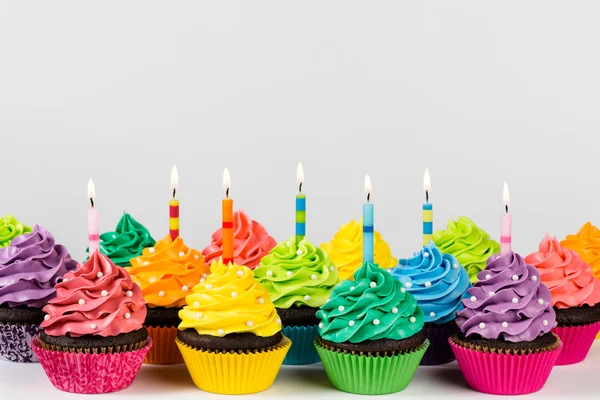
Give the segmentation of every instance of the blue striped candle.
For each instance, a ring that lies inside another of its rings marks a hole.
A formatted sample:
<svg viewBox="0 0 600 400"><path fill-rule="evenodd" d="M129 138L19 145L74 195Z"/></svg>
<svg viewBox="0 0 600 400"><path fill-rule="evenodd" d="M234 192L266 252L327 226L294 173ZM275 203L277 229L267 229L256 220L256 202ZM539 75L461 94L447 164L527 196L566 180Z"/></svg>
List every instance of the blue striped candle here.
<svg viewBox="0 0 600 400"><path fill-rule="evenodd" d="M365 181L365 191L367 194L367 202L363 204L363 262L374 262L374 205L370 203L371 187L369 176L366 174Z"/></svg>
<svg viewBox="0 0 600 400"><path fill-rule="evenodd" d="M431 203L424 203L423 206L423 246L426 246L432 240L433 226L433 212Z"/></svg>
<svg viewBox="0 0 600 400"><path fill-rule="evenodd" d="M299 193L296 197L296 224L295 235L297 243L304 239L306 232L306 197L303 193Z"/></svg>

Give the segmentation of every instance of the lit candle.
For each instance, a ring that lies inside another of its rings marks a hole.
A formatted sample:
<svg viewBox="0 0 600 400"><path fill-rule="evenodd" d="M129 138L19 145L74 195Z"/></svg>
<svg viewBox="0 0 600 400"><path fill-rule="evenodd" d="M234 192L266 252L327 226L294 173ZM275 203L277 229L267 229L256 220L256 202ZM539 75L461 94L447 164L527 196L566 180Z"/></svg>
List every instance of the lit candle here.
<svg viewBox="0 0 600 400"><path fill-rule="evenodd" d="M229 194L231 183L230 175L228 169L225 167L223 175L223 187L225 190L225 197L222 201L222 253L223 263L226 264L233 263L234 255L233 226L233 200L229 198Z"/></svg>
<svg viewBox="0 0 600 400"><path fill-rule="evenodd" d="M364 188L367 195L367 202L363 204L363 262L374 262L374 205L370 202L371 190L372 190L369 176L368 173L365 177Z"/></svg>
<svg viewBox="0 0 600 400"><path fill-rule="evenodd" d="M505 209L505 213L502 218L501 236L500 245L500 254L503 255L507 254L511 252L512 232L512 217L509 213L509 192L507 183L505 181L503 191L503 198Z"/></svg>
<svg viewBox="0 0 600 400"><path fill-rule="evenodd" d="M423 246L426 246L432 240L433 226L433 214L432 205L429 201L429 193L431 189L431 181L429 172L427 167L424 174L424 179L423 188L425 192L425 197L426 201L423 205Z"/></svg>
<svg viewBox="0 0 600 400"><path fill-rule="evenodd" d="M95 207L94 201L96 196L95 191L95 186L91 177L88 182L88 197L90 201L91 206L88 212L88 240L89 254L90 256L95 252L99 250L99 234L98 213Z"/></svg>
<svg viewBox="0 0 600 400"><path fill-rule="evenodd" d="M304 178L304 174L302 165L299 161L297 169L297 180L298 188L299 192L296 197L296 226L295 235L297 243L301 241L305 236L306 232L306 196L302 193L302 189Z"/></svg>
<svg viewBox="0 0 600 400"><path fill-rule="evenodd" d="M169 205L169 230L172 240L175 240L179 235L179 202L176 198L176 192L178 188L178 172L175 163L172 168L171 175L170 183L172 191L172 198Z"/></svg>

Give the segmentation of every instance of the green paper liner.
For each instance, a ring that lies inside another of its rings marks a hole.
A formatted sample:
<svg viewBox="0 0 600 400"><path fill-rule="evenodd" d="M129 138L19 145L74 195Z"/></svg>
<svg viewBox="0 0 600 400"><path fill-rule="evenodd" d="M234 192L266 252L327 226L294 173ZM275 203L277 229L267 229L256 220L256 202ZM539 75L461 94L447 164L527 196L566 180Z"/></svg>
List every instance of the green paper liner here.
<svg viewBox="0 0 600 400"><path fill-rule="evenodd" d="M317 339L314 343L329 379L333 386L339 390L353 394L372 395L380 395L400 392L406 388L412 379L423 356L429 345L428 339L419 347L412 350L384 356L367 353L355 354L325 348L319 344Z"/></svg>

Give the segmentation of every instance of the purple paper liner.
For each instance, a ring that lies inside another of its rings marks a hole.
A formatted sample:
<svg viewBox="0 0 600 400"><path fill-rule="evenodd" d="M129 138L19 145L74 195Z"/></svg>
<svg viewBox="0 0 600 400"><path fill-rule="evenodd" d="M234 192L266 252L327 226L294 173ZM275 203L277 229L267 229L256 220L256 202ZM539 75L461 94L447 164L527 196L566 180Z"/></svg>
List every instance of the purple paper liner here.
<svg viewBox="0 0 600 400"><path fill-rule="evenodd" d="M424 328L424 332L427 338L430 342L430 346L425 353L419 365L438 365L448 363L455 360L454 352L453 352L448 340L453 334L460 330L454 321L452 323L442 324L443 325L427 324Z"/></svg>
<svg viewBox="0 0 600 400"><path fill-rule="evenodd" d="M40 334L41 330L40 325L18 324L0 324L0 360L13 362L26 363L30 363L39 362L31 347L31 343L34 338Z"/></svg>

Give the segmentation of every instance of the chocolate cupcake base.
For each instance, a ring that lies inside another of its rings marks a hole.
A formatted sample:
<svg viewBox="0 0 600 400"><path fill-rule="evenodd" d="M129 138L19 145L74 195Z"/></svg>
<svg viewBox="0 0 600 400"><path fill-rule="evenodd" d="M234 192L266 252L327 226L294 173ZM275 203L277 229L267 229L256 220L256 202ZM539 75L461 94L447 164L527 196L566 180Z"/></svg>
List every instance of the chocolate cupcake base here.
<svg viewBox="0 0 600 400"><path fill-rule="evenodd" d="M548 333L538 337L532 341L514 342L506 341L502 339L487 339L477 335L466 337L461 331L452 336L452 340L456 345L474 350L493 353L512 354L527 354L553 350L557 348L561 345L560 339L554 333Z"/></svg>
<svg viewBox="0 0 600 400"><path fill-rule="evenodd" d="M44 314L41 308L33 308L22 306L14 307L10 307L6 304L0 305L0 360L14 362L26 363L39 361L31 347L31 342L41 331L40 325L44 318Z"/></svg>
<svg viewBox="0 0 600 400"><path fill-rule="evenodd" d="M361 355L365 354L377 356L393 355L419 348L427 340L424 331L421 331L416 334L408 338L401 340L382 339L378 340L369 340L359 343L355 343L347 342L337 343L318 337L316 342L323 348L344 353L357 354Z"/></svg>
<svg viewBox="0 0 600 400"><path fill-rule="evenodd" d="M147 342L148 334L146 329L143 328L136 331L111 337L105 337L94 335L86 335L78 337L62 336L51 336L42 331L39 338L40 346L45 350L49 350L63 352L79 353L104 354L134 351L143 348Z"/></svg>
<svg viewBox="0 0 600 400"><path fill-rule="evenodd" d="M316 316L316 312L320 309L311 307L303 306L298 307L294 306L288 308L276 308L278 314L281 319L283 326L308 326L317 325L320 321Z"/></svg>
<svg viewBox="0 0 600 400"><path fill-rule="evenodd" d="M192 329L188 329L183 331L178 331L177 338L184 343L193 348L221 352L254 350L270 348L280 343L283 337L280 331L274 335L267 337L261 337L251 333L232 333L222 337L198 334L196 330Z"/></svg>
<svg viewBox="0 0 600 400"><path fill-rule="evenodd" d="M146 306L147 312L146 319L144 324L145 326L160 327L177 327L181 322L181 321L178 315L180 308L176 308L156 307L153 308Z"/></svg>

